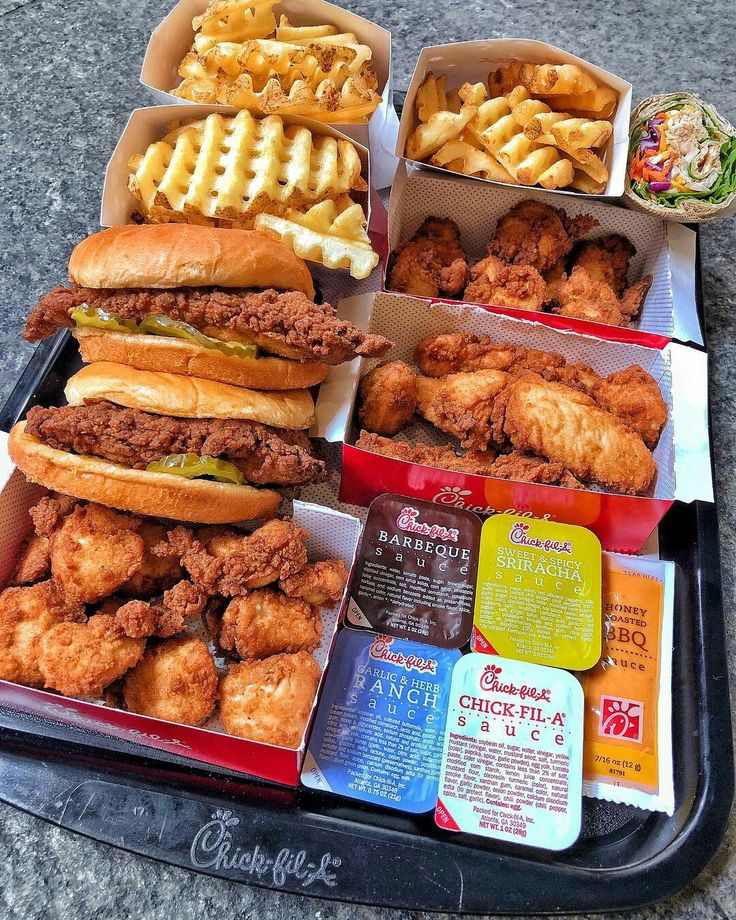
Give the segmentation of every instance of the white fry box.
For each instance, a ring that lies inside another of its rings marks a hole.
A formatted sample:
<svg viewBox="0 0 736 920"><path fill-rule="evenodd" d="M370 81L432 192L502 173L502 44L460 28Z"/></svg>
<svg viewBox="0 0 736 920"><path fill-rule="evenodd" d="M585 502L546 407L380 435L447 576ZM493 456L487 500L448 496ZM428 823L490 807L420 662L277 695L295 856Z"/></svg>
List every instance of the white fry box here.
<svg viewBox="0 0 736 920"><path fill-rule="evenodd" d="M324 633L320 645L313 653L323 673L304 735L298 749L288 749L225 734L216 713L201 727L182 725L106 706L98 700L67 698L53 692L25 687L0 679L0 705L37 716L150 747L294 786L298 784L309 728L319 697L325 670L332 651L345 600L344 596L333 608L321 610ZM28 511L47 490L30 483L15 469L7 454L7 434L0 431L0 519L3 525L0 535L0 587L12 570L19 546L32 527ZM356 517L302 501L294 501L293 520L307 531L306 545L310 560L329 558L342 559L350 571L353 563L362 525ZM186 631L208 641L208 635L196 620ZM224 674L223 660L214 655L218 668ZM90 604L88 613L94 612Z"/></svg>
<svg viewBox="0 0 736 920"><path fill-rule="evenodd" d="M651 496L628 496L593 488L580 491L545 485L509 481L441 470L371 453L353 446L360 427L354 414L359 379L376 361L361 359L339 368L340 380L318 397L317 411L331 416L331 437L344 441L340 501L365 506L377 495L389 491L464 508L485 515L497 512L521 513L588 527L598 535L607 550L637 553L674 501L713 500L713 491L708 426L707 357L704 352L672 342L661 348L609 341L497 314L469 305L427 301L409 296L384 293L347 299L340 304L340 315L363 324L369 310L368 332L384 335L395 343L386 360L403 360L412 365L415 346L426 335L447 332L468 332L489 336L492 342L506 342L562 354L569 363L585 362L602 376L638 364L657 380L670 413L653 457L659 470ZM420 420L395 439L417 443L446 444L454 439ZM329 419L322 417L322 425L329 430Z"/></svg>
<svg viewBox="0 0 736 920"><path fill-rule="evenodd" d="M286 15L292 24L299 26L323 24L333 25L341 32L353 32L362 44L368 45L373 51L372 64L378 80L378 92L382 98L382 102L371 117L368 125L340 125L341 131L364 145L370 145L373 156L374 184L376 188L389 187L396 163L393 152L398 132L398 120L392 102L391 47L391 32L366 19L324 0L282 0L273 8L277 23L281 14ZM145 55L139 80L161 104L188 104L170 92L182 82L177 70L181 61L192 48L194 37L192 20L203 13L209 4L207 0L181 0L152 32Z"/></svg>
<svg viewBox="0 0 736 920"><path fill-rule="evenodd" d="M703 344L695 297L696 233L683 225L664 222L653 216L587 198L577 200L571 195L562 205L571 218L587 213L597 219L599 225L585 235L585 239L616 232L628 238L637 247L629 269L629 282L634 283L651 273L653 281L640 315L631 326L619 327L541 312L490 308L503 314L543 323L559 329L571 329L610 340L661 347L671 338ZM451 218L461 231L461 242L471 263L483 258L497 221L519 202L530 199L542 201L554 207L560 204L554 192L524 187L476 185L457 175L417 169L402 162L397 171L389 202L389 246L390 252L409 240L427 217Z"/></svg>
<svg viewBox="0 0 736 920"><path fill-rule="evenodd" d="M232 107L213 105L182 104L138 108L132 112L108 163L105 174L100 215L100 225L107 227L130 223L132 214L137 210L139 203L128 187L129 169L128 162L134 155L144 153L150 144L161 140L168 132L172 122L203 119L215 112L224 115L236 115L238 110ZM352 279L347 270L331 270L310 262L309 267L325 300L334 304L342 297L380 289L382 273L380 264L363 282ZM370 187L372 177L368 149L334 127L299 116L282 116L284 123L304 125L314 133L349 140L353 143L361 159L363 177ZM376 250L380 253L385 252L385 211L375 195L352 192L353 199L361 203L368 216L369 230Z"/></svg>
<svg viewBox="0 0 736 920"><path fill-rule="evenodd" d="M422 49L408 89L400 122L396 151L397 157L405 159L405 146L408 138L418 123L414 103L417 92L427 73L431 71L437 77L443 73L447 73L447 90L458 88L465 82L487 82L489 72L514 60L533 63L576 64L590 74L598 83L609 86L618 92L619 98L613 121L613 133L606 147L597 152L604 160L609 171L609 179L603 197L620 197L624 191L627 162L632 85L624 80L585 60L547 43L528 39L488 39L426 47ZM411 161L425 169L431 169L447 174L451 171L422 162ZM553 193L571 196L583 196L581 192L560 189ZM475 178L476 182L490 182L496 185L509 185L491 180Z"/></svg>

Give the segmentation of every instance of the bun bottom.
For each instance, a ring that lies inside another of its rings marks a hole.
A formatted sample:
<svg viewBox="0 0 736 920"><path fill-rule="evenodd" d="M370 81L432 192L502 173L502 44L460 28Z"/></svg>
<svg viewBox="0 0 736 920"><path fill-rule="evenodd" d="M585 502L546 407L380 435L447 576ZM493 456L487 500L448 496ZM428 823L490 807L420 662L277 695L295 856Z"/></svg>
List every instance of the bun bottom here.
<svg viewBox="0 0 736 920"><path fill-rule="evenodd" d="M294 390L307 388L322 383L330 368L322 362L301 362L291 359L269 356L252 359L235 357L173 337L148 335L144 336L82 328L74 330L83 360L88 363L104 361L126 364L141 370L160 371L198 377L258 390Z"/></svg>
<svg viewBox="0 0 736 920"><path fill-rule="evenodd" d="M25 421L12 427L7 447L11 459L30 481L76 498L143 515L197 523L220 524L273 517L279 506L282 496L272 490L199 479L190 480L170 474L136 470L90 456L82 456L55 449L25 433Z"/></svg>

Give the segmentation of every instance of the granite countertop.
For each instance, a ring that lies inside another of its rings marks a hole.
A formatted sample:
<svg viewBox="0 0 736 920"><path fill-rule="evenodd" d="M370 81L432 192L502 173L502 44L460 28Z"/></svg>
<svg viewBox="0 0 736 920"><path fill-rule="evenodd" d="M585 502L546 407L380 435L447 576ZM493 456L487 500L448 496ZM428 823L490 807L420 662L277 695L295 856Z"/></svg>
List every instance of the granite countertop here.
<svg viewBox="0 0 736 920"><path fill-rule="evenodd" d="M0 168L3 208L0 242L0 303L4 304L0 333L0 403L6 398L33 349L19 337L25 315L41 293L64 279L70 246L96 228L104 166L132 108L153 102L137 81L149 32L175 0L100 0L72 3L61 0L0 0L3 39ZM655 91L689 89L716 103L725 116L736 120L736 86L731 78L735 27L727 0L699 7L665 1L593 0L573 8L556 0L501 0L486 4L456 0L343 0L342 4L393 31L395 88L405 90L420 47L444 41L508 36L537 38L564 47L632 81L635 101ZM300 918L359 917L372 920L397 916L396 912L317 901L237 885L157 864L68 833L0 804L0 915L8 920L71 918L106 920L166 916L184 920L218 917ZM701 237L710 357L710 376L727 628L732 670L736 657L736 639L733 626L736 493L732 473L736 444L736 362L734 357L736 285L731 255L736 249L736 219L704 227ZM627 916L681 918L726 918L736 915L736 834L732 825L728 838L706 872L684 894L658 907Z"/></svg>

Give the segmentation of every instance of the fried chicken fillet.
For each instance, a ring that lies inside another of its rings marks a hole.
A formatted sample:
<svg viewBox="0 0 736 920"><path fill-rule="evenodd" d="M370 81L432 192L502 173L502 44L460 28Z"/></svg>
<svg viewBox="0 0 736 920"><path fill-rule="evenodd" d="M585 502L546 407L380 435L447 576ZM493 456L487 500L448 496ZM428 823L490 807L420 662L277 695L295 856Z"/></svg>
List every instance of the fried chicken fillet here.
<svg viewBox="0 0 736 920"><path fill-rule="evenodd" d="M650 452L639 435L612 414L602 409L589 397L577 390L544 380L536 375L524 375L509 386L495 403L493 411L494 432L507 437L516 449L542 456L561 464L577 478L592 481L614 491L634 495L645 494L656 477L656 466Z"/></svg>
<svg viewBox="0 0 736 920"><path fill-rule="evenodd" d="M481 370L476 372L451 374L441 378L417 377L418 411L425 419L443 431L457 437L463 446L475 450L485 450L493 441L491 427L491 416L495 399L511 379L506 373L496 370Z"/></svg>
<svg viewBox="0 0 736 920"><path fill-rule="evenodd" d="M546 284L539 272L531 265L507 265L494 255L488 255L470 269L470 280L464 292L463 299L471 302L528 311L542 311L547 295Z"/></svg>
<svg viewBox="0 0 736 920"><path fill-rule="evenodd" d="M417 408L417 389L416 374L404 361L393 361L378 365L364 375L360 382L358 396L359 405L358 416L361 424L370 431L385 435L395 435L410 422Z"/></svg>
<svg viewBox="0 0 736 920"><path fill-rule="evenodd" d="M0 679L28 686L40 688L44 682L38 663L41 639L52 628L64 622L81 622L85 620L84 607L80 604L68 602L53 581L49 580L30 586L6 588L0 595Z"/></svg>
<svg viewBox="0 0 736 920"><path fill-rule="evenodd" d="M296 485L325 478L325 463L314 456L311 443L305 432L279 429L252 421L208 418L176 418L118 406L105 400L82 405L47 408L33 407L27 415L26 432L55 449L94 456L135 469L146 469L147 465L169 455L191 453L222 458L238 467L248 481L260 485Z"/></svg>
<svg viewBox="0 0 736 920"><path fill-rule="evenodd" d="M286 748L298 748L304 734L321 675L320 667L310 653L302 651L295 654L279 654L266 659L242 662L231 666L226 676L221 679L219 687L221 720L227 733Z"/></svg>
<svg viewBox="0 0 736 920"><path fill-rule="evenodd" d="M495 450L469 451L460 457L451 445L436 447L420 444L412 445L373 434L362 430L355 446L381 455L421 465L458 472L480 475L491 475L496 454Z"/></svg>
<svg viewBox="0 0 736 920"><path fill-rule="evenodd" d="M51 336L58 328L73 328L70 311L83 304L112 313L121 319L138 322L152 315L160 315L189 324L209 337L226 339L228 335L238 341L255 344L267 353L302 360L315 360L332 365L352 360L357 356L380 357L390 348L390 342L380 336L367 334L350 322L337 317L335 309L329 304L315 304L300 292L278 292L272 289L257 292L241 289L195 288L155 289L96 289L73 285L67 288L58 287L43 296L29 315L23 337L32 342Z"/></svg>
<svg viewBox="0 0 736 920"><path fill-rule="evenodd" d="M126 708L130 711L176 723L188 725L200 725L212 715L217 701L218 676L214 662L206 644L202 640L191 637L183 637L168 640L148 648L138 664L124 676L123 692Z"/></svg>
<svg viewBox="0 0 736 920"><path fill-rule="evenodd" d="M426 219L411 239L391 255L387 288L399 292L434 298L441 295L458 296L468 282L468 267L465 255L460 244L460 234L457 225L451 220L431 217Z"/></svg>
<svg viewBox="0 0 736 920"><path fill-rule="evenodd" d="M219 634L219 644L224 649L235 653L242 659L264 658L281 653L311 652L319 646L323 630L319 609L299 598L290 597L271 588L262 588L232 599L224 611Z"/></svg>
<svg viewBox="0 0 736 920"><path fill-rule="evenodd" d="M597 220L585 214L575 218L569 218L565 211L530 198L518 204L499 220L494 235L488 246L488 254L496 256L504 262L517 265L531 265L540 273L546 272L570 252L575 241L597 225Z"/></svg>
<svg viewBox="0 0 736 920"><path fill-rule="evenodd" d="M121 634L115 625L113 617L105 614L95 614L85 623L68 622L55 625L42 636L39 649L38 664L46 688L56 690L65 696L88 697L99 698L106 687L121 677L141 659L145 648L145 640L130 638Z"/></svg>

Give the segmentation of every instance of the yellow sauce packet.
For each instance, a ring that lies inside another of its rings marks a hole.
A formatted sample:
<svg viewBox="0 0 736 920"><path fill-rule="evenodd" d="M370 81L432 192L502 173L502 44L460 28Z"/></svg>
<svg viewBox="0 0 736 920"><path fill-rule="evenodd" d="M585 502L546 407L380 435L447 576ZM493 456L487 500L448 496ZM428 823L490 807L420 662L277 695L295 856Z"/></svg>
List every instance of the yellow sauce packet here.
<svg viewBox="0 0 736 920"><path fill-rule="evenodd" d="M525 518L509 514L497 514L487 520L482 527L472 642L473 650L517 660L578 671L593 667L601 658L601 547L598 538L590 531L578 526Z"/></svg>
<svg viewBox="0 0 736 920"><path fill-rule="evenodd" d="M603 597L604 637L601 661L596 667L579 676L585 695L584 754L583 791L588 796L672 814L674 809L671 708L671 669L673 630L674 563L603 553Z"/></svg>

